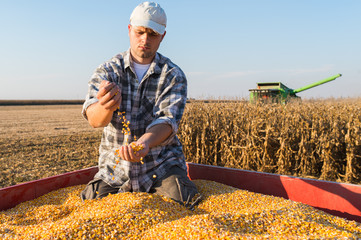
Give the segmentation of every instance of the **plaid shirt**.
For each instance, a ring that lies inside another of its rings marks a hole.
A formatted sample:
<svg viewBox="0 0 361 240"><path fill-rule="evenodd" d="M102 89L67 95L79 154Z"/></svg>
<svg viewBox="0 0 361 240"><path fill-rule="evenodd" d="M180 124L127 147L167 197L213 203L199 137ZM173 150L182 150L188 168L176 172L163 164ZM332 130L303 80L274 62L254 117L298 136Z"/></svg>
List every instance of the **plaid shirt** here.
<svg viewBox="0 0 361 240"><path fill-rule="evenodd" d="M101 179L113 187L120 187L120 192L129 191L137 191L148 192L156 180L163 177L171 166L177 165L186 170L185 159L180 141L176 135L186 102L187 92L187 80L182 70L169 59L157 53L148 70L140 81L137 76L130 60L130 49L114 57L97 68L91 78L88 91L82 112L83 116L87 119L86 112L87 108L98 101L96 95L102 80L114 82L121 88L122 100L119 110L114 112L111 122L104 128L99 151L99 170L93 179ZM143 161L144 163L126 161L115 156L115 152L122 145L124 137L122 130L123 126L121 116L118 112L125 112L125 117L130 123L131 136L139 138L151 127L157 124L169 124L172 128L172 135L160 145L152 148Z"/></svg>

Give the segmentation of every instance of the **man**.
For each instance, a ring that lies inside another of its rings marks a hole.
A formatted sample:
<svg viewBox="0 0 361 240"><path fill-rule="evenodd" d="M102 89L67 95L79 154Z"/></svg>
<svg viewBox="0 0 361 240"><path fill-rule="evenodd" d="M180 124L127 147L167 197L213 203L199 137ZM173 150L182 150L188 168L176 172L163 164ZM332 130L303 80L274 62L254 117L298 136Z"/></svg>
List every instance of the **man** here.
<svg viewBox="0 0 361 240"><path fill-rule="evenodd" d="M89 199L100 198L114 193L130 191L155 193L167 196L176 201L192 208L200 199L196 186L187 176L187 170L181 144L176 134L185 106L187 94L187 80L182 70L169 59L158 53L157 51L166 33L165 29L167 19L164 11L158 3L144 2L139 5L133 10L128 27L128 33L130 41L130 49L114 57L97 68L90 80L88 93L82 112L92 127L104 127L102 138L99 150L99 171L81 194L82 199ZM136 153L126 139L123 129L126 124L131 136L138 138L132 143L142 148ZM128 122L123 124L123 115ZM117 150L119 156L114 155Z"/></svg>

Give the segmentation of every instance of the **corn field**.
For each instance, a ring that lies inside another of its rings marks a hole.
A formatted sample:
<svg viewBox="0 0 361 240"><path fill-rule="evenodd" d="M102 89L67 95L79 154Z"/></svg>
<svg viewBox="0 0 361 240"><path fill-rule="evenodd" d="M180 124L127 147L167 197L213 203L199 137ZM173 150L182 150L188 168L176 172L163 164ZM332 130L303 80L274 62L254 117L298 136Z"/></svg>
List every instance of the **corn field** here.
<svg viewBox="0 0 361 240"><path fill-rule="evenodd" d="M187 161L197 163L221 166L281 174L314 178L324 180L357 183L361 183L361 99L330 99L326 100L310 100L283 105L277 104L251 104L245 101L221 102L188 102L179 130L178 135L183 145Z"/></svg>
<svg viewBox="0 0 361 240"><path fill-rule="evenodd" d="M254 105L244 101L194 101L188 102L179 128L178 135L183 145L186 161L191 162L266 172L328 180L361 184L361 97L360 99L310 100L284 105L270 104ZM8 186L97 165L98 152L102 129L92 129L81 115L81 105L35 106L0 106L0 188Z"/></svg>

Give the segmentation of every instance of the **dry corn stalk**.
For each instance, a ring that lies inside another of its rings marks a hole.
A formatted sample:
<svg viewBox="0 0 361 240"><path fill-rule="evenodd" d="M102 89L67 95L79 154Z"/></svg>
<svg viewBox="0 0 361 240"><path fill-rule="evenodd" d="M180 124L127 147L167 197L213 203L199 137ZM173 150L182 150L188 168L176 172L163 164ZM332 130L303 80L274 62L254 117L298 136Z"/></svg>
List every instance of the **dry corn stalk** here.
<svg viewBox="0 0 361 240"><path fill-rule="evenodd" d="M361 99L354 99L334 100L324 100L304 101L300 103L291 103L286 105L270 104L250 104L245 101L193 102L187 103L183 118L179 128L178 135L184 147L184 151L187 160L191 162L283 174L354 183L361 183L361 136Z"/></svg>

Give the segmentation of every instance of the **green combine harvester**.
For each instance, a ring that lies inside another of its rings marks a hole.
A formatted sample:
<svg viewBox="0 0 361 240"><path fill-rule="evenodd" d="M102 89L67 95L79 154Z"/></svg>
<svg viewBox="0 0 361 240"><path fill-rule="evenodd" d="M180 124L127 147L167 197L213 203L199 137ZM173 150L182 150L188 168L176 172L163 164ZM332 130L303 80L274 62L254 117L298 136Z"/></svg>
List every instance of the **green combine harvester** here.
<svg viewBox="0 0 361 240"><path fill-rule="evenodd" d="M259 102L278 103L286 103L293 100L298 100L301 98L295 94L320 85L334 80L342 75L338 73L337 75L327 78L306 86L296 89L292 89L287 87L280 82L269 82L257 83L257 89L249 89L250 93L250 102L253 103Z"/></svg>

